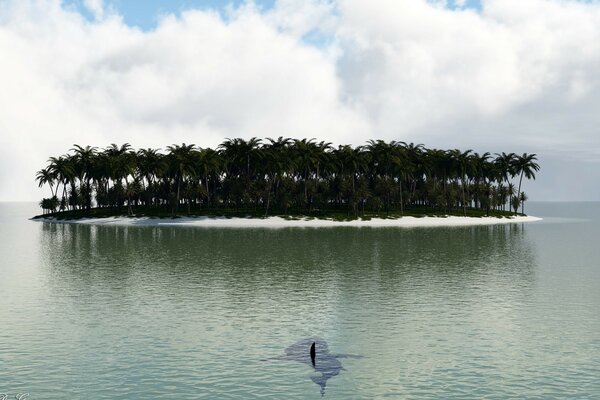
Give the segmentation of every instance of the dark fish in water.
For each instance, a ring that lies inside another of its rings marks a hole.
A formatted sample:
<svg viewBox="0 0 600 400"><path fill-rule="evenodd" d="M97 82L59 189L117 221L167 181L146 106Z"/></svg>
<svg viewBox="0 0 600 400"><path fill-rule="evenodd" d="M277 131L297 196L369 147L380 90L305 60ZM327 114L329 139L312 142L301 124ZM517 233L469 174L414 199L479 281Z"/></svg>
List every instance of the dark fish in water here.
<svg viewBox="0 0 600 400"><path fill-rule="evenodd" d="M304 363L312 367L318 374L311 376L311 380L316 384L320 386L320 392L324 396L327 380L337 375L344 369L340 361L343 358L363 358L359 355L337 354L330 353L327 342L321 338L315 337L310 337L297 342L285 349L285 354L275 359L294 361Z"/></svg>

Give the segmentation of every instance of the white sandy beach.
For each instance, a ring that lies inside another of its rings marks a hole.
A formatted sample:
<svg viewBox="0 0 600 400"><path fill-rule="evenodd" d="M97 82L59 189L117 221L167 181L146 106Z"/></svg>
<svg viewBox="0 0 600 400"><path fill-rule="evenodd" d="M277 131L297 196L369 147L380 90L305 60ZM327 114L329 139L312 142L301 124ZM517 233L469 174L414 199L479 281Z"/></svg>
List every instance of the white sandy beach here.
<svg viewBox="0 0 600 400"><path fill-rule="evenodd" d="M445 217L405 217L394 219L387 219L375 218L367 220L338 221L323 219L302 219L292 220L279 217L256 218L195 217L167 219L145 217L139 218L118 217L98 218L86 218L75 220L58 220L50 218L39 219L35 221L75 224L130 226L140 225L145 226L187 226L212 228L312 228L335 227L370 227L374 228L393 227L400 228L423 227L444 227L510 224L540 221L542 218L531 216L519 216L508 218L484 217L480 218L470 217L449 216Z"/></svg>

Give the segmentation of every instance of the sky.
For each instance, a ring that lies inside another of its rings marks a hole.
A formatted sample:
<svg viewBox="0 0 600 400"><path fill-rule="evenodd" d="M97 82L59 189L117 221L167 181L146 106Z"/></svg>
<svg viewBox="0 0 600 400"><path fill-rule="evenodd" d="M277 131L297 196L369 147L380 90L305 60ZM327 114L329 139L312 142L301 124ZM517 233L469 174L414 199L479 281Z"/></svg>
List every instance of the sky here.
<svg viewBox="0 0 600 400"><path fill-rule="evenodd" d="M174 143L193 143L202 147L216 146L227 137L313 137L339 144L362 144L371 139L398 140L439 148L496 152L537 153L541 167L536 180L523 184L530 200L600 200L600 1L552 0L279 0L245 1L187 0L0 0L0 201L38 200L50 192L36 187L35 172L46 166L47 158L66 153L75 143L103 148L112 143L130 143L135 147L163 148Z"/></svg>

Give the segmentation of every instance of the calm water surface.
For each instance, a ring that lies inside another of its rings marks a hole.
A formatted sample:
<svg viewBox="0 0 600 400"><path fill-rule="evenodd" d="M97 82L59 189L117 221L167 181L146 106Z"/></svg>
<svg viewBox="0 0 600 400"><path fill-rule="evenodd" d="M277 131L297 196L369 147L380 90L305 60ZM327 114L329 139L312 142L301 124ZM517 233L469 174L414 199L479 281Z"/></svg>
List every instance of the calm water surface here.
<svg viewBox="0 0 600 400"><path fill-rule="evenodd" d="M391 228L261 229L208 229L188 227L127 227L62 225L27 221L37 211L34 204L0 203L0 393L30 392L29 399L272 398L321 398L320 387L311 379L317 372L309 365L280 358L287 347L312 335L327 340L330 352L360 355L364 357L340 359L345 370L328 380L323 398L448 398L600 398L600 203L530 203L527 211L546 218L540 223L485 227L395 229Z"/></svg>

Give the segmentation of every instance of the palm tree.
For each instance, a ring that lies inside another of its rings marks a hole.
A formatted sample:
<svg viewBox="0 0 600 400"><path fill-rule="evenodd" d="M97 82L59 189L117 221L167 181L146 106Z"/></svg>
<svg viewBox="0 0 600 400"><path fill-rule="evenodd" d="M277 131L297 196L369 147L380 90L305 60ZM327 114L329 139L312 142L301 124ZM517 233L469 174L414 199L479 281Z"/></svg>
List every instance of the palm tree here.
<svg viewBox="0 0 600 400"><path fill-rule="evenodd" d="M458 173L456 177L461 179L462 199L463 212L466 217L466 197L465 193L466 185L466 179L468 171L471 166L469 156L472 150L468 150L463 152L457 149L450 151L449 153L452 157L455 169Z"/></svg>
<svg viewBox="0 0 600 400"><path fill-rule="evenodd" d="M151 192L155 185L156 178L164 174L167 168L167 164L164 156L156 149L147 148L145 149L141 149L137 151L137 168L140 176L144 178L147 184L145 190L147 198L146 199L146 205L150 205L154 197L155 193Z"/></svg>
<svg viewBox="0 0 600 400"><path fill-rule="evenodd" d="M496 153L496 157L494 161L498 168L500 175L505 182L509 182L509 176L514 176L514 161L517 156L513 153L508 153L510 154L504 152L500 153Z"/></svg>
<svg viewBox="0 0 600 400"><path fill-rule="evenodd" d="M108 157L110 179L122 188L122 181L125 180L125 196L127 197L128 209L128 213L132 215L131 202L131 196L128 195L132 193L129 189L129 181L128 177L135 172L136 165L135 152L133 152L129 143L126 143L120 146L120 147L114 143L105 149L105 153ZM120 207L122 205L122 201L118 201Z"/></svg>
<svg viewBox="0 0 600 400"><path fill-rule="evenodd" d="M398 156L397 143L395 142L387 143L382 140L369 140L366 148L367 148L370 153L373 170L379 177L379 187L385 197L386 212L389 212L391 203L391 195L394 189L391 180L391 173L400 166L401 162ZM400 191L402 186L400 182Z"/></svg>
<svg viewBox="0 0 600 400"><path fill-rule="evenodd" d="M75 174L72 163L68 160L66 156L61 156L57 157L50 157L49 162L48 168L50 169L51 173L56 179L58 183L56 192L58 192L58 184L63 184L63 191L60 206L61 211L65 209L67 204L66 197L66 192L67 184L74 178Z"/></svg>
<svg viewBox="0 0 600 400"><path fill-rule="evenodd" d="M211 179L217 180L216 176L220 173L221 165L222 164L220 156L218 152L209 148L201 149L196 153L195 168L198 173L202 175L205 187L205 193L207 200L207 204L210 204L211 200L211 191L209 187L209 177L213 177Z"/></svg>
<svg viewBox="0 0 600 400"><path fill-rule="evenodd" d="M187 145L183 142L181 146L177 145L168 146L167 149L169 152L169 159L172 170L175 172L175 179L177 187L176 197L176 201L174 209L177 212L180 200L180 190L182 182L187 176L194 176L195 174L193 155L195 144Z"/></svg>
<svg viewBox="0 0 600 400"><path fill-rule="evenodd" d="M368 153L364 151L366 149L361 146L354 148L348 145L340 146L332 154L337 162L337 169L342 177L349 176L351 181L351 192L348 201L348 206L352 206L354 209L355 204L349 200L356 198L356 180L358 176L368 168ZM367 193L364 189L361 193ZM353 210L356 214L356 209Z"/></svg>
<svg viewBox="0 0 600 400"><path fill-rule="evenodd" d="M513 201L513 197L515 196L516 192L514 184L511 182L510 182L507 187L507 191L509 207L509 212L512 207Z"/></svg>
<svg viewBox="0 0 600 400"><path fill-rule="evenodd" d="M320 149L314 139L309 139L295 140L293 146L293 150L295 157L295 164L298 168L297 172L300 178L303 182L304 192L304 203L309 206L308 183L310 178L316 170L321 158Z"/></svg>
<svg viewBox="0 0 600 400"><path fill-rule="evenodd" d="M111 157L104 151L96 154L93 164L93 179L96 183L96 202L99 207L107 206L110 204L108 196L110 180L113 178L112 163Z"/></svg>
<svg viewBox="0 0 600 400"><path fill-rule="evenodd" d="M409 192L410 197L409 202L414 202L414 199L417 187L417 183L423 178L426 172L425 169L424 154L426 154L426 150L423 144L416 144L412 143L398 142L398 145L402 146L405 156L405 162L407 169L407 175L410 177L411 185Z"/></svg>
<svg viewBox="0 0 600 400"><path fill-rule="evenodd" d="M87 209L91 209L91 186L90 182L93 176L93 165L97 148L88 146L84 147L74 144L74 148L70 150L76 152L73 159L76 173L80 183L80 187L82 194L85 193L84 200L84 204Z"/></svg>
<svg viewBox="0 0 600 400"><path fill-rule="evenodd" d="M260 139L226 139L216 150L183 144L168 146L166 155L152 148L134 151L128 143L119 146L114 143L99 153L94 147L74 145L69 154L50 158L47 167L37 172L36 179L39 187L49 184L53 197L57 197L62 184L61 211L68 205L74 209L91 207L93 190L98 207L112 206L121 207L127 202L129 215L133 213L132 206L142 204L148 207L170 204L174 214L184 199L189 212L194 207L212 206L217 208L243 205L257 209L264 207L265 217L274 209L287 211L292 206L312 212L315 206L323 210L331 207L345 210L358 216L360 206L379 211L384 205L387 212L398 210L403 214L406 207L442 207L449 211L460 206L465 216L467 207L483 210L505 208L506 203L515 213L525 200L521 191L523 176L531 180L539 169L535 154L517 157L512 153L500 153L492 160L489 153L478 154L471 151L427 149L423 145L396 141L369 140L365 146L339 146L334 150L329 142L312 139L290 139L282 136L276 139L268 138L263 145ZM518 191L509 179L518 175ZM51 199L43 204L51 205Z"/></svg>
<svg viewBox="0 0 600 400"><path fill-rule="evenodd" d="M442 186L442 192L443 206L447 211L448 203L448 179L452 176L453 159L450 153L446 151L437 149L432 149L425 152L427 162L429 166L430 177L433 181L434 191L440 183Z"/></svg>
<svg viewBox="0 0 600 400"><path fill-rule="evenodd" d="M333 143L329 142L322 141L317 144L316 152L317 150L316 180L320 179L321 175L321 165L327 163L329 154L333 149L332 144Z"/></svg>
<svg viewBox="0 0 600 400"><path fill-rule="evenodd" d="M521 203L522 214L524 214L524 204L528 199L528 197L525 192L521 192L519 198L519 199Z"/></svg>
<svg viewBox="0 0 600 400"><path fill-rule="evenodd" d="M520 196L514 196L511 201L511 205L513 209L515 214L518 212L518 209L521 204L521 200Z"/></svg>
<svg viewBox="0 0 600 400"><path fill-rule="evenodd" d="M284 173L288 173L291 168L289 149L292 142L292 138L285 138L281 135L278 139L266 138L270 143L264 146L263 145L264 154L265 168L266 172L269 177L269 186L267 194L267 201L265 209L265 218L268 214L271 200L271 194L273 190L276 190L279 176Z"/></svg>
<svg viewBox="0 0 600 400"><path fill-rule="evenodd" d="M508 199L509 194L507 186L506 186L501 183L498 186L496 191L497 195L497 204L499 208L503 210L505 209L505 205Z"/></svg>
<svg viewBox="0 0 600 400"><path fill-rule="evenodd" d="M538 161L537 160L536 154L529 154L525 153L521 156L516 156L513 162L513 171L515 175L520 175L519 184L517 193L517 197L520 198L522 180L524 175L528 179L535 179L535 172L539 171L539 165L534 161Z"/></svg>
<svg viewBox="0 0 600 400"><path fill-rule="evenodd" d="M480 201L482 196L481 193L482 183L487 183L487 180L491 178L489 160L491 156L489 152L486 152L480 155L476 152L470 155L470 168L473 174L475 186L475 198L474 200L476 208L478 205L478 201Z"/></svg>
<svg viewBox="0 0 600 400"><path fill-rule="evenodd" d="M218 148L220 155L225 167L225 178L223 184L225 193L230 202L232 199L236 206L243 202L246 206L251 203L256 192L254 189L258 179L254 179L258 168L263 155L260 147L261 139L254 137L246 141L240 138L231 139L227 138Z"/></svg>
<svg viewBox="0 0 600 400"><path fill-rule="evenodd" d="M261 140L255 137L253 137L247 141L243 139L239 138L232 139L228 138L219 146L219 148L225 160L228 173L231 173L238 176L244 174L248 177L250 176L251 166L254 166L252 162L254 161L258 161L256 151L259 147Z"/></svg>
<svg viewBox="0 0 600 400"><path fill-rule="evenodd" d="M38 181L38 187L42 187L43 185L48 184L52 193L52 197L56 196L53 189L56 180L56 176L53 172L49 166L40 170L36 174L36 181ZM58 184L56 190L58 192Z"/></svg>

